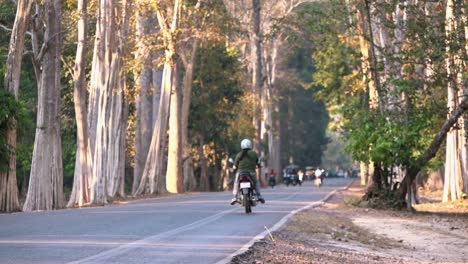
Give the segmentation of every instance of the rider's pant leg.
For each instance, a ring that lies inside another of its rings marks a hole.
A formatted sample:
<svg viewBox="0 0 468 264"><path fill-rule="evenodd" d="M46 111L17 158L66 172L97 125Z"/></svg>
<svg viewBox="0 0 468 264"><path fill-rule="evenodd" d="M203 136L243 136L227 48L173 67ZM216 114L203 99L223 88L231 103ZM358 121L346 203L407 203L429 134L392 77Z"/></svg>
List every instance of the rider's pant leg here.
<svg viewBox="0 0 468 264"><path fill-rule="evenodd" d="M257 179L255 182L255 190L258 197L261 197L260 188L260 183Z"/></svg>
<svg viewBox="0 0 468 264"><path fill-rule="evenodd" d="M239 184L239 172L236 172L235 178L233 186L233 194L236 198L238 194Z"/></svg>

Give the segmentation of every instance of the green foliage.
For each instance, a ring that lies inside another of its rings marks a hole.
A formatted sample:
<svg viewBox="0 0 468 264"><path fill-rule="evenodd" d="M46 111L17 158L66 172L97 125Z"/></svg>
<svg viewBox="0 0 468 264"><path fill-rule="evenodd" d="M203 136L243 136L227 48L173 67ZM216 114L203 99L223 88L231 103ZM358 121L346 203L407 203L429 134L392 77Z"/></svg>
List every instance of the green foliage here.
<svg viewBox="0 0 468 264"><path fill-rule="evenodd" d="M321 89L310 84L312 74L315 69L312 59L306 55L309 51L307 46L294 48L288 58L287 64L289 72L298 79L284 80L278 83L281 89L280 96L280 113L279 117L282 125L281 131L282 161L283 164L289 164L289 158L292 157L295 164L304 166L317 165L321 164L321 158L328 140L326 136L326 131L329 120L328 112L323 102L316 99L316 95Z"/></svg>
<svg viewBox="0 0 468 264"><path fill-rule="evenodd" d="M346 149L352 154L353 159L361 161L372 161L384 167L411 165L428 146L446 114L444 98L446 85L444 61L445 51L444 27L443 10L435 10L432 17L427 17L418 6L407 6L407 12L412 16L408 21L407 42L402 47L401 54L395 54L393 49L379 49L389 63L401 65L401 75L390 75L384 72L383 62L378 68L381 76L385 76L381 89L380 100L384 100L389 96L405 98L400 105L395 106L391 112L383 109L369 110L368 97L361 67L361 57L355 29L349 25L347 9L342 0L304 5L300 14L306 22L305 30L310 34L310 41L313 45L312 56L316 70L313 75L313 84L324 87L317 94L317 98L325 101L333 115L339 117L332 127L335 131L345 134L348 145ZM430 78L421 78L416 72L428 65L433 72ZM383 6L376 5L381 12L387 12L393 8L394 3ZM432 163L434 167L441 162L436 159ZM388 29L393 31L394 25L389 23Z"/></svg>
<svg viewBox="0 0 468 264"><path fill-rule="evenodd" d="M250 117L248 113L252 108L249 103L245 101L244 89L241 85L241 69L235 53L227 50L222 43L214 43L210 42L204 44L199 51L195 70L189 120L189 138L195 148L200 144L200 139L203 138L204 144L209 146L214 150L210 156L210 165L212 169L216 166L220 166L219 161L228 147L229 154L238 152L238 143L242 137L248 137L252 138L254 130L250 121ZM211 161L217 161L218 163L214 163Z"/></svg>
<svg viewBox="0 0 468 264"><path fill-rule="evenodd" d="M336 133L331 132L328 136L330 141L327 145L322 158L322 165L324 168L331 169L335 168L337 166L341 168L347 168L351 167L352 163L351 155L344 152L347 143L344 138Z"/></svg>
<svg viewBox="0 0 468 264"><path fill-rule="evenodd" d="M5 171L8 167L8 161L12 151L8 144L6 135L9 128L14 128L16 125L16 114L19 107L17 102L14 97L14 95L0 88L0 170Z"/></svg>

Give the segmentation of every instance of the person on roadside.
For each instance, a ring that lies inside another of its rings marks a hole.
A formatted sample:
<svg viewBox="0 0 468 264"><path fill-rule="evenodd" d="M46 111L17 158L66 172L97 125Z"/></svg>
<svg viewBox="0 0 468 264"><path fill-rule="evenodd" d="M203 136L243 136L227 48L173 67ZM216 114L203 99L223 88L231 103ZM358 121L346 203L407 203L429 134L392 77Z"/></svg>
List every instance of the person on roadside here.
<svg viewBox="0 0 468 264"><path fill-rule="evenodd" d="M300 170L299 168L298 173L298 177L300 182L302 183L303 181L304 173L301 168Z"/></svg>
<svg viewBox="0 0 468 264"><path fill-rule="evenodd" d="M238 196L239 186L239 171L248 171L254 183L255 187L255 191L258 199L261 203L266 203L260 192L260 185L256 176L256 169L261 167L259 161L258 155L252 148L252 142L248 139L243 139L241 142L241 151L236 155L233 168L236 174L233 189L233 197L231 201L231 205L239 202Z"/></svg>

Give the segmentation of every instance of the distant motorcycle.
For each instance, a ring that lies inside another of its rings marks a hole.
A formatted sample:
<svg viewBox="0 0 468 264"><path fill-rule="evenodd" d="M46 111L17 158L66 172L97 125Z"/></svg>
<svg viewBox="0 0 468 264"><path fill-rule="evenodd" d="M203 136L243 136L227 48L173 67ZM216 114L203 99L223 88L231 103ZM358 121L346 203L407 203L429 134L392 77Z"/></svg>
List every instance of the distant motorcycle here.
<svg viewBox="0 0 468 264"><path fill-rule="evenodd" d="M297 184L301 185L303 183L300 180L298 175L296 174L292 174L291 177L291 184L294 186L298 185Z"/></svg>
<svg viewBox="0 0 468 264"><path fill-rule="evenodd" d="M283 177L283 181L286 186L289 186L291 184L292 180L291 177L293 176L290 174L285 174Z"/></svg>
<svg viewBox="0 0 468 264"><path fill-rule="evenodd" d="M253 181L251 177L250 172L246 171L242 171L240 172L239 173L239 187L240 203L245 209L245 213L248 214L252 212L252 211L251 207L256 206L258 202L258 200L255 194L255 185L254 187L255 182Z"/></svg>
<svg viewBox="0 0 468 264"><path fill-rule="evenodd" d="M269 185L271 188L275 188L274 187L276 184L276 180L275 176L271 175L270 177L269 175Z"/></svg>

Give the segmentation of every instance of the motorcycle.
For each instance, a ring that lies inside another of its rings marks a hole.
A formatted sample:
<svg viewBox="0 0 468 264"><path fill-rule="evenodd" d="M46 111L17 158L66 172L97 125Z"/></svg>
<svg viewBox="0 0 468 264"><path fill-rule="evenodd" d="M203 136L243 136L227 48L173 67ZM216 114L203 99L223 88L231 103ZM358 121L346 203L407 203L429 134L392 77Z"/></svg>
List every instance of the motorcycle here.
<svg viewBox="0 0 468 264"><path fill-rule="evenodd" d="M276 186L276 181L275 176L271 175L270 177L269 175L269 186L271 186L271 188L274 188L275 184Z"/></svg>
<svg viewBox="0 0 468 264"><path fill-rule="evenodd" d="M286 186L289 186L290 183L291 185L292 179L291 180L292 175L290 174L285 174L283 177L283 181L285 185L286 183Z"/></svg>
<svg viewBox="0 0 468 264"><path fill-rule="evenodd" d="M298 175L296 174L292 174L291 177L291 182L293 186L296 186L297 184L301 185L303 183L300 180Z"/></svg>
<svg viewBox="0 0 468 264"><path fill-rule="evenodd" d="M256 206L258 202L258 200L255 194L255 189L254 185L255 183L252 179L249 171L244 172L240 171L242 172L239 172L239 185L240 203L244 208L245 206L245 213L248 214L252 212L252 211L251 207Z"/></svg>

